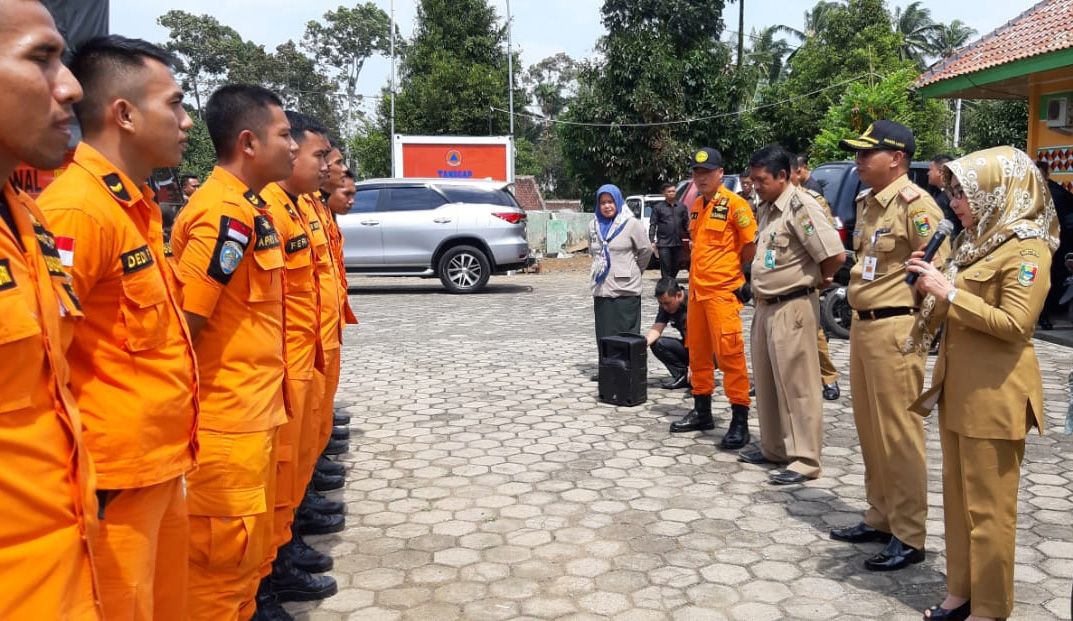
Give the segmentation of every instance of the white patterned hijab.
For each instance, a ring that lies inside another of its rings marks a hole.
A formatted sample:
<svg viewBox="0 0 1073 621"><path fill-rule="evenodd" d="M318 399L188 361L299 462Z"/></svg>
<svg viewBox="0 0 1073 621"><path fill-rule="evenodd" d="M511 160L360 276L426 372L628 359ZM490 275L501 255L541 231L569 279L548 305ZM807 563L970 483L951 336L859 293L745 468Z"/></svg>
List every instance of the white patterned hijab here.
<svg viewBox="0 0 1073 621"><path fill-rule="evenodd" d="M1053 253L1059 245L1059 228L1053 200L1044 178L1028 155L1013 147L1001 146L975 152L944 164L944 182L948 185L951 177L958 179L969 205L974 222L954 240L955 250L943 271L947 280L953 283L960 268L974 263L1005 242L1015 237L1021 239L1039 238L1044 241ZM935 335L928 325L937 300L930 293L924 299L917 323L906 347L906 351L914 349L925 353L930 348Z"/></svg>

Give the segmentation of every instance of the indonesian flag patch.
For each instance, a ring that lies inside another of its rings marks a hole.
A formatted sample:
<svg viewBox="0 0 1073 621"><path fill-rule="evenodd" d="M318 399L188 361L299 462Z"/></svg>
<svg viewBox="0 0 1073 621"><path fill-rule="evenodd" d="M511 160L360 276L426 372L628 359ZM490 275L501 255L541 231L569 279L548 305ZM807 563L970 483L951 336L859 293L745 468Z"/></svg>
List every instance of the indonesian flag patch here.
<svg viewBox="0 0 1073 621"><path fill-rule="evenodd" d="M248 245L252 229L240 221L235 219L229 219L229 223L226 237L239 241L243 246Z"/></svg>
<svg viewBox="0 0 1073 621"><path fill-rule="evenodd" d="M72 267L75 243L75 238L71 237L59 236L55 238L56 245L62 267Z"/></svg>

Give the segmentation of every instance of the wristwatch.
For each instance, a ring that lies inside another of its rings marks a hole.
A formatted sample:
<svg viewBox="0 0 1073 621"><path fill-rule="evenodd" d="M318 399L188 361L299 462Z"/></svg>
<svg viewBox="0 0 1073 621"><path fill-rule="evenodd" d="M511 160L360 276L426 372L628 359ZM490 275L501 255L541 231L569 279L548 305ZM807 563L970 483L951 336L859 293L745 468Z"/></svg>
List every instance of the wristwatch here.
<svg viewBox="0 0 1073 621"><path fill-rule="evenodd" d="M946 299L949 304L953 304L956 295L958 290L956 288L952 288L946 295Z"/></svg>

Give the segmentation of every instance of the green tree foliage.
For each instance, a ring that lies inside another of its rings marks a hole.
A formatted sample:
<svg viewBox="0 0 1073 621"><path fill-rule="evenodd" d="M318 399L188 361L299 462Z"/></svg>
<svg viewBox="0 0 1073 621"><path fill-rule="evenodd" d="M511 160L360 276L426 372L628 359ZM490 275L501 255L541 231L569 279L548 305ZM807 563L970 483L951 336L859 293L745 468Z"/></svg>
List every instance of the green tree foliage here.
<svg viewBox="0 0 1073 621"><path fill-rule="evenodd" d="M524 74L523 83L529 90L530 99L539 109L542 116L549 119L557 118L565 109L568 101L576 93L578 68L576 61L566 54L561 52L543 59L529 68Z"/></svg>
<svg viewBox="0 0 1073 621"><path fill-rule="evenodd" d="M217 158L206 127L204 122L198 115L191 105L183 104L194 123L187 135L187 147L182 159L181 172L197 175L201 179L205 179L216 164Z"/></svg>
<svg viewBox="0 0 1073 621"><path fill-rule="evenodd" d="M873 83L863 82L852 84L839 102L830 108L821 123L820 132L813 144L812 151L813 159L817 162L845 159L848 154L839 147L839 140L859 136L874 120L885 119L896 121L913 129L917 147L914 157L927 160L944 149L943 130L946 109L942 102L931 100L921 103L910 94L909 87L919 74L913 69L906 68L893 73L886 78Z"/></svg>
<svg viewBox="0 0 1073 621"><path fill-rule="evenodd" d="M971 28L959 20L955 20L948 24L939 24L931 40L931 53L941 58L948 57L965 45L977 34L976 30Z"/></svg>
<svg viewBox="0 0 1073 621"><path fill-rule="evenodd" d="M943 26L934 22L931 17L930 10L924 7L922 0L915 0L907 5L904 9L897 7L892 16L892 24L894 31L902 36L902 43L899 49L899 57L904 60L911 60L922 70L926 65L926 57L934 51L934 39Z"/></svg>
<svg viewBox="0 0 1073 621"><path fill-rule="evenodd" d="M209 15L195 15L179 10L170 10L159 18L157 23L169 30L169 39L165 46L178 60L177 74L181 77L183 89L193 95L194 109L200 113L202 101L221 80L244 43L237 31L220 23L216 18Z"/></svg>
<svg viewBox="0 0 1073 621"><path fill-rule="evenodd" d="M720 41L722 0L606 0L602 14L609 33L597 44L604 60L584 63L579 75L579 93L561 119L576 123L619 124L608 127L569 123L561 127L559 136L567 163L585 195L603 183L615 183L627 191L651 191L664 181L676 181L688 174L689 155L701 145L715 146L723 152L728 170L740 169L764 135L749 125L738 108L750 95L747 80L729 71L731 51ZM679 122L703 117L716 117L688 123ZM640 127L626 124L652 124Z"/></svg>
<svg viewBox="0 0 1073 621"><path fill-rule="evenodd" d="M982 100L973 102L966 101L963 113L961 146L965 153L1001 145L1010 145L1023 150L1026 149L1029 112L1027 100Z"/></svg>

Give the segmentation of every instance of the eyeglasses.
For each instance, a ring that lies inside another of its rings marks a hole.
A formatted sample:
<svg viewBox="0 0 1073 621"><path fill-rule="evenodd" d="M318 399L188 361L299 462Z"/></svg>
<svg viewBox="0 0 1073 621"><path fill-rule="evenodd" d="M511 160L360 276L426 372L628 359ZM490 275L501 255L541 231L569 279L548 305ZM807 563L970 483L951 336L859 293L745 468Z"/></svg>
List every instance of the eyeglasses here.
<svg viewBox="0 0 1073 621"><path fill-rule="evenodd" d="M961 200L965 199L965 194L963 188L960 186L955 187L951 186L947 186L945 189L946 194L950 200Z"/></svg>

